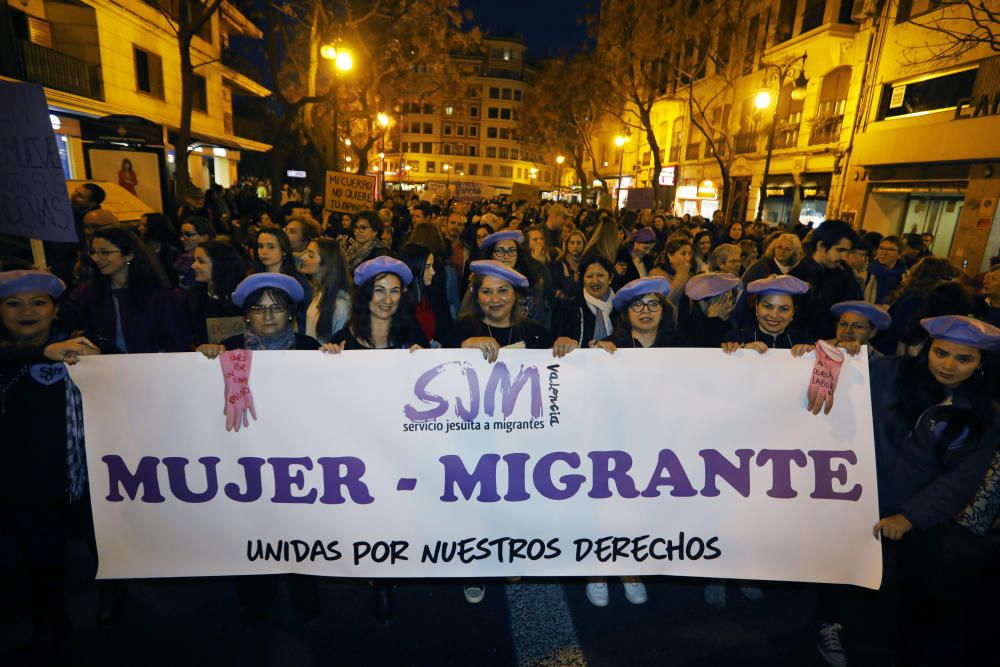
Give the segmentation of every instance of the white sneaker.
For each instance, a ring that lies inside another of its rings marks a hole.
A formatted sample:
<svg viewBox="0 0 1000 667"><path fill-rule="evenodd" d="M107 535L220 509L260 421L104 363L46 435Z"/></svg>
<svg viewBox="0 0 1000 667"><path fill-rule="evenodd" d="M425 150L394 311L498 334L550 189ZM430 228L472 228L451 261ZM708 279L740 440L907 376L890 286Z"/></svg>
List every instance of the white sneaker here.
<svg viewBox="0 0 1000 667"><path fill-rule="evenodd" d="M740 592L747 600L754 601L758 601L762 599L763 595L763 590L758 586L754 585L750 582L744 582L739 585Z"/></svg>
<svg viewBox="0 0 1000 667"><path fill-rule="evenodd" d="M609 589L605 578L594 578L586 584L586 595L588 599L594 606L601 607L606 607L609 603Z"/></svg>
<svg viewBox="0 0 1000 667"><path fill-rule="evenodd" d="M485 595L485 586L481 584L464 585L464 596L468 603L476 604L482 601Z"/></svg>
<svg viewBox="0 0 1000 667"><path fill-rule="evenodd" d="M639 577L622 577L626 597L629 602L636 605L643 604L647 601L647 594L646 589Z"/></svg>
<svg viewBox="0 0 1000 667"><path fill-rule="evenodd" d="M817 648L820 654L826 663L832 667L846 667L847 662L840 634L842 627L838 622L833 624L821 624L817 639Z"/></svg>
<svg viewBox="0 0 1000 667"><path fill-rule="evenodd" d="M704 595L706 603L713 607L723 610L726 606L726 588L724 584L711 584L704 587Z"/></svg>

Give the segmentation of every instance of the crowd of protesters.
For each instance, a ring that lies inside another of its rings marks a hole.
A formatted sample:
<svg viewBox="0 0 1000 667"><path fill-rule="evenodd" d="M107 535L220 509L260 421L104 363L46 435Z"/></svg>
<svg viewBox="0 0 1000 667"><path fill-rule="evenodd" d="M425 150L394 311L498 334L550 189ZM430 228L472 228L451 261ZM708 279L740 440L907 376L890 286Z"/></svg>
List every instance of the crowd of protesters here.
<svg viewBox="0 0 1000 667"><path fill-rule="evenodd" d="M31 613L41 638L65 631L58 545L73 532L93 547L79 394L64 371L50 370L43 381L35 369L73 363L82 355L198 351L212 358L229 349L361 350L440 347L477 349L491 363L511 348L551 349L559 357L579 348L712 347L726 351L786 349L798 356L823 349L870 354L881 519L872 531L884 538L886 577L893 578L906 640L898 643L899 664L956 664L967 606L986 567L997 562L996 520L1000 509L1000 411L994 382L1000 327L1000 261L982 276L970 277L931 251L931 235L883 236L834 220L787 229L647 210L614 212L591 205L517 202L503 197L472 202L427 202L414 195L388 194L370 212L325 212L321 195L284 186L279 207L271 208L269 184L247 180L228 190L192 191L174 217L150 212L135 226L120 223L101 204L105 193L95 184L83 184L71 196L82 244L53 249L50 275L16 258L0 256L0 422L15 483L4 486L0 531L23 555L19 566L32 584ZM845 600L861 594L848 587L817 586L817 649L830 665L845 665ZM248 621L261 619L276 591L276 580L241 578L238 590ZM121 586L101 586L101 617L113 623L127 595ZM293 596L304 618L316 614L316 589L295 578ZM608 581L594 578L585 584L588 599L597 607L610 604ZM374 582L376 614L391 613L391 582ZM623 578L625 597L635 605L647 601L646 588L637 577ZM726 606L727 582L708 581L704 600L717 608ZM758 582L731 582L749 600L765 595ZM466 582L465 598L475 604L486 594L482 582Z"/></svg>

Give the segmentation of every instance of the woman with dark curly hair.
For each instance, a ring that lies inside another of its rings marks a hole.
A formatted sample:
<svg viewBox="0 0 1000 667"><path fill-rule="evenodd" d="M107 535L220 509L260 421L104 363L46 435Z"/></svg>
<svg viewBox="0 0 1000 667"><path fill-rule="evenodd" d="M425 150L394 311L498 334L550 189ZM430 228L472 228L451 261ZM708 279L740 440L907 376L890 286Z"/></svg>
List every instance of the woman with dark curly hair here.
<svg viewBox="0 0 1000 667"><path fill-rule="evenodd" d="M944 282L955 280L960 274L959 270L946 259L935 257L926 257L919 261L904 274L899 286L890 295L886 302L890 304L888 312L892 318L892 324L889 329L881 334L875 345L882 354L895 355L904 331L911 331L916 323L914 319L928 295L935 287ZM971 309L962 313L967 314Z"/></svg>
<svg viewBox="0 0 1000 667"><path fill-rule="evenodd" d="M210 342L219 343L223 338L210 339L209 330L226 330L225 339L243 329L239 325L242 320L243 310L232 303L231 296L236 287L246 275L246 261L232 245L223 241L212 240L200 243L194 251L194 271L195 285L188 291L187 308L193 331L193 344L198 345Z"/></svg>

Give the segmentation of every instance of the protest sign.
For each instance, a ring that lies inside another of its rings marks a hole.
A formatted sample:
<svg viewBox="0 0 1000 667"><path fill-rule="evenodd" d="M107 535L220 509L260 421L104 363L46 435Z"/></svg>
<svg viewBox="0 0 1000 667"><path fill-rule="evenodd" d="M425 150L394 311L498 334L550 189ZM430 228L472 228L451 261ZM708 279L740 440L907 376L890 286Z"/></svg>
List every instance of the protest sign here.
<svg viewBox="0 0 1000 667"><path fill-rule="evenodd" d="M473 182L457 182L453 185L454 193L454 200L462 202L479 202L483 197L483 193L481 184Z"/></svg>
<svg viewBox="0 0 1000 667"><path fill-rule="evenodd" d="M0 125L3 129L0 138L0 233L50 241L74 242L78 240L57 143L49 121L49 114L42 85L0 81Z"/></svg>
<svg viewBox="0 0 1000 667"><path fill-rule="evenodd" d="M728 356L715 349L620 350L612 356L601 350L579 350L555 360L549 351L505 350L492 366L473 350L349 352L254 352L248 385L257 420L227 433L220 364L195 353L86 357L69 371L82 390L91 494L102 576L106 578L228 575L291 572L347 577L437 577L667 575L837 583L879 587L882 551L870 532L878 517L867 358L863 355L845 361L831 414L815 417L804 408L814 360L774 349L763 355L747 350Z"/></svg>
<svg viewBox="0 0 1000 667"><path fill-rule="evenodd" d="M655 207L654 198L654 193L652 188L632 188L627 190L627 198L626 207L633 210L644 209L651 209Z"/></svg>
<svg viewBox="0 0 1000 667"><path fill-rule="evenodd" d="M536 185L521 183L513 183L511 191L510 199L514 201L524 200L529 205L535 205L539 200L539 189Z"/></svg>
<svg viewBox="0 0 1000 667"><path fill-rule="evenodd" d="M377 191L376 178L371 176L332 171L327 171L325 182L325 210L352 213L373 209Z"/></svg>

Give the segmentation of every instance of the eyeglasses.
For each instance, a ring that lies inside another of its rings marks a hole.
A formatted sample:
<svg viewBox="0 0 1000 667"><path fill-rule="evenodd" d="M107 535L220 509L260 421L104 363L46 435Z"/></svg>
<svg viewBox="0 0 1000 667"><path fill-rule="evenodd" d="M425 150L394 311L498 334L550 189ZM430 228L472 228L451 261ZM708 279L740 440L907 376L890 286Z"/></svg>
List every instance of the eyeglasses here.
<svg viewBox="0 0 1000 667"><path fill-rule="evenodd" d="M630 310L637 313L647 310L650 312L656 312L660 311L662 307L662 303L657 300L652 300L646 301L638 300L629 304Z"/></svg>
<svg viewBox="0 0 1000 667"><path fill-rule="evenodd" d="M868 325L861 323L848 323L838 322L837 327L841 329L846 329L855 332L863 332L868 331L869 327Z"/></svg>
<svg viewBox="0 0 1000 667"><path fill-rule="evenodd" d="M180 236L184 238L192 238L199 235L197 232L181 232Z"/></svg>
<svg viewBox="0 0 1000 667"><path fill-rule="evenodd" d="M513 247L505 249L501 248L494 248L493 252L492 254L497 257L507 257L516 256L518 253L518 248Z"/></svg>
<svg viewBox="0 0 1000 667"><path fill-rule="evenodd" d="M279 305L273 305L265 306L259 305L249 306L249 311L256 315L279 316L285 315L288 311L286 307Z"/></svg>
<svg viewBox="0 0 1000 667"><path fill-rule="evenodd" d="M108 257L113 254L123 252L120 250L112 250L92 249L89 253L89 257L98 257L103 259Z"/></svg>
<svg viewBox="0 0 1000 667"><path fill-rule="evenodd" d="M899 252L898 248L894 246L879 246L877 250L878 252L895 253Z"/></svg>

